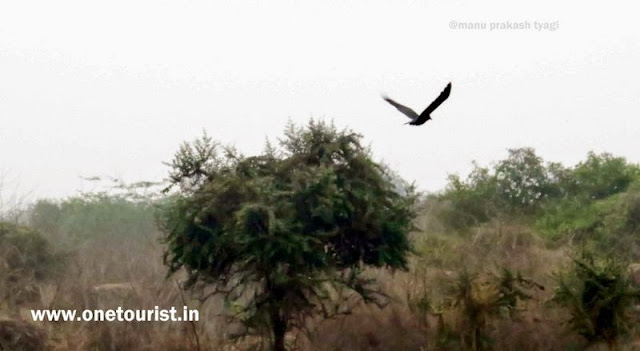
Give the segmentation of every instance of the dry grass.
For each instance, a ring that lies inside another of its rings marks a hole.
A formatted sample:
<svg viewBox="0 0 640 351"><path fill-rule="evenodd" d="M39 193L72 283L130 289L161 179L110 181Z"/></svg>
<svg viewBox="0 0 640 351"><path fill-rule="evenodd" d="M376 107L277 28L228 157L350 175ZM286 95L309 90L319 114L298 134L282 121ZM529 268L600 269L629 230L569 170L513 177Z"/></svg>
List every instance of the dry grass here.
<svg viewBox="0 0 640 351"><path fill-rule="evenodd" d="M349 316L317 323L310 333L298 335L294 330L289 337L291 348L298 350L336 351L341 350L462 350L463 315L460 309L451 306L451 290L462 270L487 274L495 273L499 267L506 266L545 286L545 290L531 290L534 298L518 305L517 318L490 317L485 326L487 347L493 350L557 350L580 349L583 345L576 336L565 332L566 314L561 310L549 308L546 303L553 293L552 272L562 267L567 261L566 249L548 249L527 226L516 223L493 222L470 231L466 237L433 232L412 234L420 255L413 257L409 272L371 271L392 301L385 310L361 305ZM59 280L39 285L38 299L21 303L22 310L5 317L11 317L17 329L9 334L0 322L0 338L15 334L21 328L46 344L42 349L61 351L84 350L244 350L260 348L255 338L234 344L228 340L229 326L218 316L223 310L220 300L212 300L202 305L179 289L174 278L166 279L166 268L162 263L162 245L155 239L133 238L125 241L95 242L77 249L70 259L64 275ZM114 323L56 322L26 323L29 308L75 309L128 307L133 308L182 308L185 301L190 308L199 308L201 321L197 323ZM429 224L429 228L438 228L437 224ZM632 349L631 341L626 347Z"/></svg>
<svg viewBox="0 0 640 351"><path fill-rule="evenodd" d="M237 349L232 345L221 347L228 344L224 331L217 316L222 310L217 300L211 300L203 305L180 291L177 282L179 276L166 279L166 270L162 263L162 247L157 241L137 240L133 239L128 242L94 242L77 250L71 256L65 272L59 279L38 285L37 299L22 303L14 312L5 315L13 320L30 321L30 308L64 309L114 309L118 307L140 309L166 308L175 307L179 312L185 304L200 311L201 323L152 322L31 322L48 335L48 349L61 351L84 350L205 350Z"/></svg>

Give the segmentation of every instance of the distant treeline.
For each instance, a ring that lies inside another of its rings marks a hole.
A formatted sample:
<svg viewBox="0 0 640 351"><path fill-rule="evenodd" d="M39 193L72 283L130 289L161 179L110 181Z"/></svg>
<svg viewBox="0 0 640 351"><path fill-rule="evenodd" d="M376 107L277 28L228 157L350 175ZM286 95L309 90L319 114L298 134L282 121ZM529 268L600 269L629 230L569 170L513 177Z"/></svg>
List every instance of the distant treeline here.
<svg viewBox="0 0 640 351"><path fill-rule="evenodd" d="M501 218L519 219L535 228L541 236L552 241L591 241L602 244L603 248L624 250L628 254L637 249L639 239L633 237L640 228L640 166L628 162L622 157L615 157L608 153L598 154L590 152L585 160L572 167L567 167L558 163L545 163L532 148L509 149L509 156L490 167L484 167L474 163L474 168L465 179L451 174L447 188L440 193L428 196L428 200L440 203L436 210L439 216L449 229L463 231L477 225Z"/></svg>

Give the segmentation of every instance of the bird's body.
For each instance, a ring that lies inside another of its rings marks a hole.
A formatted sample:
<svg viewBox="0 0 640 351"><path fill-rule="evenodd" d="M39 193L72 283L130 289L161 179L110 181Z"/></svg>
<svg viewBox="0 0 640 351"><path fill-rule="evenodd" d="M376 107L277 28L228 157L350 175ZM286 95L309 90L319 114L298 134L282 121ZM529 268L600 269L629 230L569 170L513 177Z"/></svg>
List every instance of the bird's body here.
<svg viewBox="0 0 640 351"><path fill-rule="evenodd" d="M390 97L383 96L383 99L389 103L397 109L402 113L411 119L411 121L406 123L412 125L416 126L424 124L427 121L431 119L430 114L448 98L450 94L451 90L451 83L449 83L437 98L419 115L409 107L400 104L389 98Z"/></svg>

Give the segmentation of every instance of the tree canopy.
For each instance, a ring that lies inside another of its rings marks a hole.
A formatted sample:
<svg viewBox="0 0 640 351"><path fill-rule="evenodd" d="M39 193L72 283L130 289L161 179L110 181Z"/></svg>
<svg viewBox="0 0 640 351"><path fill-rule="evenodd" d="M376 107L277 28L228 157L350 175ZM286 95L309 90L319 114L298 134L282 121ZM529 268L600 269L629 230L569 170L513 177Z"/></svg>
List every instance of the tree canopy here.
<svg viewBox="0 0 640 351"><path fill-rule="evenodd" d="M387 167L372 160L370 151L361 145L361 136L350 131L339 131L332 125L311 120L306 127L288 126L277 148L268 142L262 155L245 157L232 148L224 147L205 135L195 142L182 145L172 162L171 180L173 188L177 188L175 199L165 212L162 223L168 245L164 260L172 273L184 267L190 276L187 285L191 287L208 286L228 300L243 305L238 313L249 333L271 333L275 350L284 350L284 334L289 328L302 326L305 318L320 313L327 316L336 311L338 299L331 297L348 292L369 302L379 302L383 296L370 279L362 274L365 266L405 268L410 247L407 235L411 229L416 197L413 188L398 180Z"/></svg>
<svg viewBox="0 0 640 351"><path fill-rule="evenodd" d="M598 154L590 152L585 160L572 167L565 167L558 163L545 163L531 148L508 149L509 156L505 159L497 162L492 168L480 166L474 163L474 168L465 180L456 175L451 175L446 190L432 197L449 204L440 216L455 229L462 229L486 222L500 215L510 215L529 216L555 212L569 208L585 208L591 203L625 191L636 181L640 179L640 169L637 165L628 163L623 157L615 157L608 153Z"/></svg>

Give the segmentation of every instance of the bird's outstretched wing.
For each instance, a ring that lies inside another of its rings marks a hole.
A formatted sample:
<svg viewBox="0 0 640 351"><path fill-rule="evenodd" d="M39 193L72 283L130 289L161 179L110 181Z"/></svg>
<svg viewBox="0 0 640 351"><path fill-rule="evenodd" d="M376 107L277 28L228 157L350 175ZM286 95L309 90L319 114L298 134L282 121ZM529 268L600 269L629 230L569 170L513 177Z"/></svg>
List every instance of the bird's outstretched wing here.
<svg viewBox="0 0 640 351"><path fill-rule="evenodd" d="M399 111L411 119L414 120L418 118L418 114L410 108L400 104L396 102L388 97L383 95L382 98L397 109Z"/></svg>
<svg viewBox="0 0 640 351"><path fill-rule="evenodd" d="M451 91L451 83L449 83L437 98L422 112L420 116L427 116L443 103L449 96Z"/></svg>

